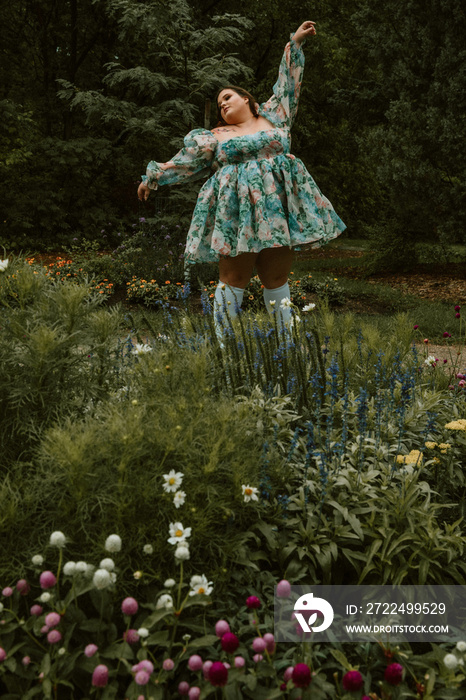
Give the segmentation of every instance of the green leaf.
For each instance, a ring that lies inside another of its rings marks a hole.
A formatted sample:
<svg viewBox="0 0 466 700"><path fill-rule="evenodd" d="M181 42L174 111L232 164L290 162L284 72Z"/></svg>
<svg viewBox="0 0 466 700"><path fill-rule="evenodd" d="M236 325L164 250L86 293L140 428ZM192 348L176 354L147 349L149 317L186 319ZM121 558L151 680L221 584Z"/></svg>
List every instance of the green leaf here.
<svg viewBox="0 0 466 700"><path fill-rule="evenodd" d="M334 657L347 671L352 670L353 667L349 662L346 657L344 653L339 650L334 649L330 649L330 652Z"/></svg>

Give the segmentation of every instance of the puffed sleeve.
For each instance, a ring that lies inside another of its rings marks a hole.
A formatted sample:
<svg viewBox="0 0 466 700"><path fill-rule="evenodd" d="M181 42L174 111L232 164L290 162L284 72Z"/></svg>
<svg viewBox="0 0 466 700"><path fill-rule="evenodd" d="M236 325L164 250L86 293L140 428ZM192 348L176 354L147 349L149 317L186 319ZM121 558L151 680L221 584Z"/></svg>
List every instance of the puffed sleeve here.
<svg viewBox="0 0 466 700"><path fill-rule="evenodd" d="M190 179L199 179L210 175L212 162L218 142L215 136L210 131L203 129L195 129L187 134L184 140L184 147L169 161L165 163L159 163L152 161L147 165L146 175L142 176L142 182L155 191L159 185L175 184Z"/></svg>
<svg viewBox="0 0 466 700"><path fill-rule="evenodd" d="M290 42L286 45L279 69L279 76L273 88L273 95L268 101L260 105L259 113L275 125L278 126L291 128L293 122L297 113L300 92L305 60L304 53L301 47L300 48L292 38Z"/></svg>

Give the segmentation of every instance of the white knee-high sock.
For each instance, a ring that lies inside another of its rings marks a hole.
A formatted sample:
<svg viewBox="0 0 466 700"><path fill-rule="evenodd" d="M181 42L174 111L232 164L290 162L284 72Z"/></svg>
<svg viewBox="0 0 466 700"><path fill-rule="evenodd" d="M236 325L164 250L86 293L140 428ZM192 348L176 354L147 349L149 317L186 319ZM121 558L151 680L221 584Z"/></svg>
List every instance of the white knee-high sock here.
<svg viewBox="0 0 466 700"><path fill-rule="evenodd" d="M223 336L223 332L222 327L225 328L228 322L226 316L232 319L236 317L243 301L244 289L233 287L219 281L214 297L214 321L217 337L221 340Z"/></svg>
<svg viewBox="0 0 466 700"><path fill-rule="evenodd" d="M283 286L273 289L264 288L263 293L264 300L267 310L270 315L276 314L278 327L281 328L282 324L286 324L290 322L292 318L292 312L290 306L281 306L281 302L286 298L290 299L290 289L287 281Z"/></svg>

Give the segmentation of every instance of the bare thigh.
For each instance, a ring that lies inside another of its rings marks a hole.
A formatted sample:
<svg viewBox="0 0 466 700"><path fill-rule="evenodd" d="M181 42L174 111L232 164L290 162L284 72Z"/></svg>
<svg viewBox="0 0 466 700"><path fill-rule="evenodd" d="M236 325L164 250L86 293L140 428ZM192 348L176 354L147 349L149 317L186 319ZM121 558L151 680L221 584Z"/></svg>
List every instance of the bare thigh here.
<svg viewBox="0 0 466 700"><path fill-rule="evenodd" d="M257 259L259 254L255 253L242 253L237 256L231 257L222 257L219 262L219 278L221 282L235 288L244 289L249 282Z"/></svg>
<svg viewBox="0 0 466 700"><path fill-rule="evenodd" d="M293 260L294 255L292 249L287 247L278 247L276 248L270 248L262 250L258 255L256 262L256 269L262 283L268 289L274 289L282 286L287 283Z"/></svg>

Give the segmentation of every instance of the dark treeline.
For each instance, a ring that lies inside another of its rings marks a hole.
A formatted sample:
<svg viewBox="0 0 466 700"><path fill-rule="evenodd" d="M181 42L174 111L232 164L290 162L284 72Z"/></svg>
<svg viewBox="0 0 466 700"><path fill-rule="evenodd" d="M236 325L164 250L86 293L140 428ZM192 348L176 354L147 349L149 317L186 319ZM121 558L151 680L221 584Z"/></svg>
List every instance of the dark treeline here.
<svg viewBox="0 0 466 700"><path fill-rule="evenodd" d="M347 224L349 236L373 236L379 250L395 264L415 259L417 246L427 239L441 244L464 241L466 226L466 20L463 0L317 0L305 10L292 0L112 0L10 0L0 8L0 111L0 184L1 228L0 245L25 249L61 248L75 238L99 239L102 230L131 225L142 215L153 215L158 196L139 210L136 198L137 182L149 159L167 160L179 149L186 131L207 125L209 99L213 100L218 88L227 83L244 85L262 101L269 97L284 46L290 34L305 18L317 21L317 37L305 45L306 69L300 109L293 136L293 152L302 159ZM197 184L160 191L182 223L188 221ZM214 126L214 108L209 126Z"/></svg>

